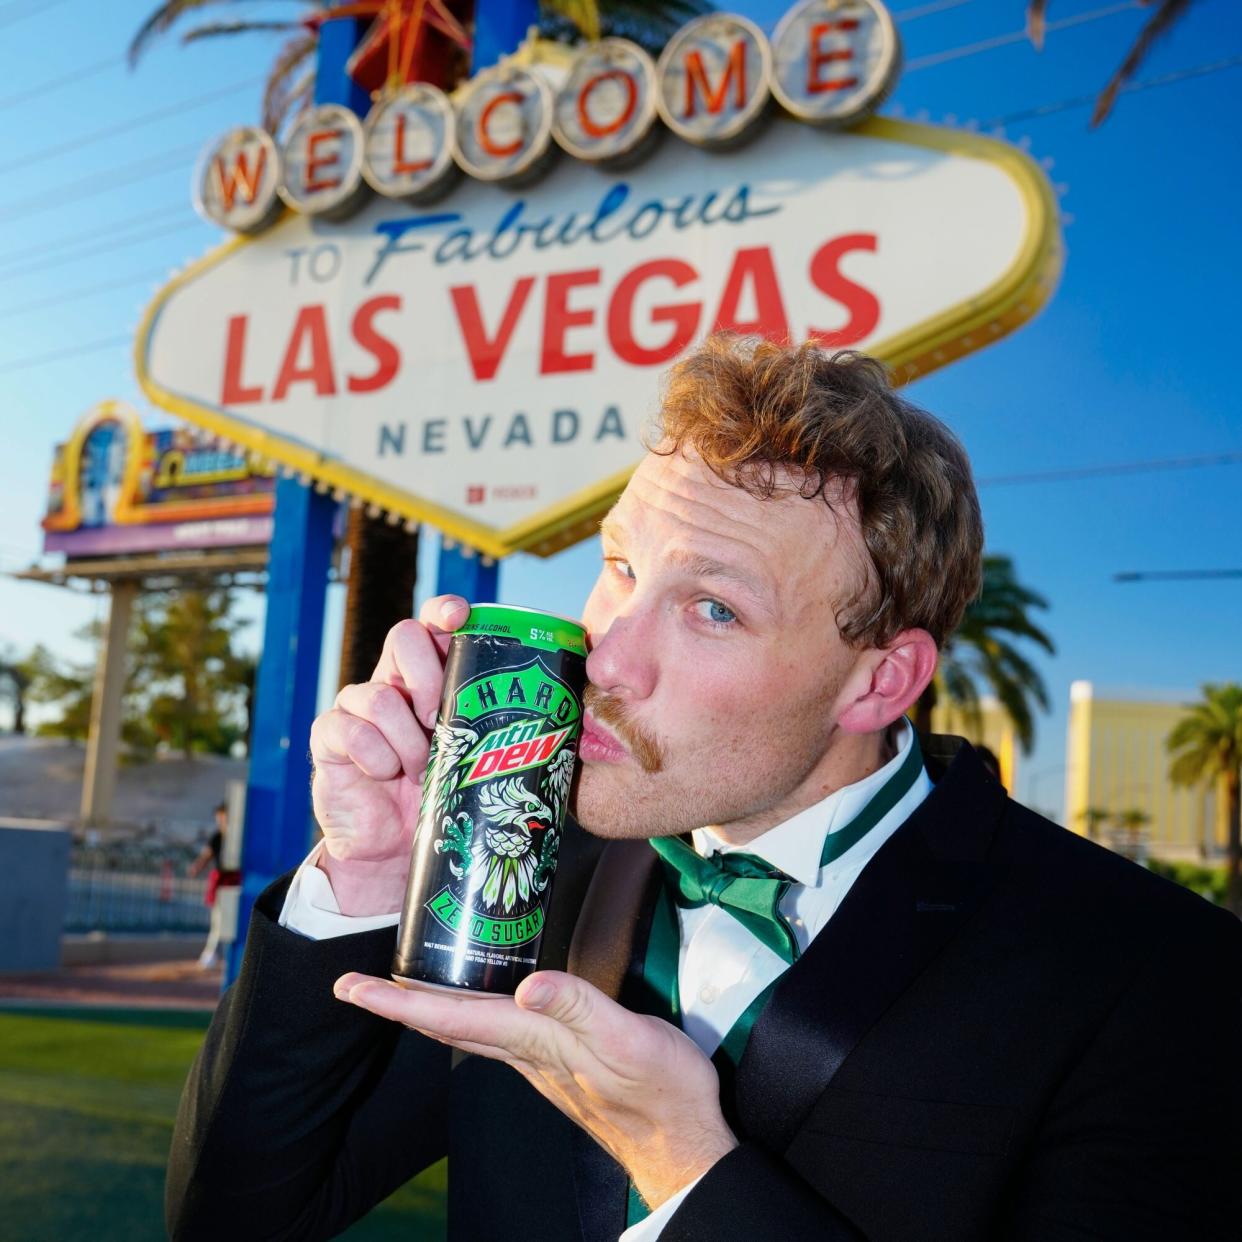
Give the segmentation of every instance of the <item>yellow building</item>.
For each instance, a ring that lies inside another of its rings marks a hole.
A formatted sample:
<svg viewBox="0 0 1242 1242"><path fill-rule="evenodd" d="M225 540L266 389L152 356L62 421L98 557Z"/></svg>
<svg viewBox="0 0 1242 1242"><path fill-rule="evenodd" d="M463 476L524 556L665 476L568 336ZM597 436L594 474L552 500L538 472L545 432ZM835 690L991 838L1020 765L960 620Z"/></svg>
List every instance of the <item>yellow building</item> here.
<svg viewBox="0 0 1242 1242"><path fill-rule="evenodd" d="M1169 759L1164 742L1175 724L1186 712L1186 703L1141 701L1098 697L1090 681L1077 681L1071 684L1066 755L1065 825L1084 836L1092 829L1106 841L1125 812L1141 812L1146 850L1160 858L1194 860L1220 853L1226 840L1225 802L1207 787L1175 787L1168 777Z"/></svg>
<svg viewBox="0 0 1242 1242"><path fill-rule="evenodd" d="M950 705L937 704L932 714L932 734L951 734L962 737L973 743L986 745L998 758L1002 783L1012 795L1016 787L1017 775L1017 746L1012 724L998 701L990 696L980 699L977 717Z"/></svg>

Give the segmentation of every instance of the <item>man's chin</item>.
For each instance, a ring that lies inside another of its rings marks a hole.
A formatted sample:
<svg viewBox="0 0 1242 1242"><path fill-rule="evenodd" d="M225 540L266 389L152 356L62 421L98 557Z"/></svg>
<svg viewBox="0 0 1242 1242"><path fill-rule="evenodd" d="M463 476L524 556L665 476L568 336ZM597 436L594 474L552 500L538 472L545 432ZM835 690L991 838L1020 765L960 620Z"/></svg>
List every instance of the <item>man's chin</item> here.
<svg viewBox="0 0 1242 1242"><path fill-rule="evenodd" d="M637 815L635 792L630 784L635 774L613 763L583 763L575 788L575 795L570 809L576 822L588 833L604 839L643 839L659 832L659 827L647 825L648 815Z"/></svg>

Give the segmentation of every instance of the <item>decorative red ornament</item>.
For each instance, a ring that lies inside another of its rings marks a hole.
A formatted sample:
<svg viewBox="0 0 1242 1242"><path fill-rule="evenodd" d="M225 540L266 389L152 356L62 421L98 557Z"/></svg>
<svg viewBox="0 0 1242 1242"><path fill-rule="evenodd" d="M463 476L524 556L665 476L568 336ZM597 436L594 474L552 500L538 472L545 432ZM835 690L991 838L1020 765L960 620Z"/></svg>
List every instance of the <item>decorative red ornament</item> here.
<svg viewBox="0 0 1242 1242"><path fill-rule="evenodd" d="M347 63L348 75L371 95L383 90L394 90L410 82L427 82L447 90L456 84L454 71L457 51L469 52L472 43L466 28L473 18L473 0L357 0L328 8L306 21L309 27L317 30L326 21L350 17L370 17L374 20Z"/></svg>

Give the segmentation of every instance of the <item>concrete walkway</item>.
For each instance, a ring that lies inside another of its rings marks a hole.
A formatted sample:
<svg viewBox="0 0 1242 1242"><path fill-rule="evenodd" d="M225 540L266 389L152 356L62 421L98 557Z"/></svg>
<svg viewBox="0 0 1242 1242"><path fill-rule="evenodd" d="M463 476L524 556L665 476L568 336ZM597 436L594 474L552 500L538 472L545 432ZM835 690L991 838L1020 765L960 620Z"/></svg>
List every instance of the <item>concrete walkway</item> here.
<svg viewBox="0 0 1242 1242"><path fill-rule="evenodd" d="M0 974L0 1008L17 1009L28 1006L104 1006L112 1008L143 1008L212 1011L220 997L222 967L201 971L194 960L128 963L109 962L68 966L44 974Z"/></svg>

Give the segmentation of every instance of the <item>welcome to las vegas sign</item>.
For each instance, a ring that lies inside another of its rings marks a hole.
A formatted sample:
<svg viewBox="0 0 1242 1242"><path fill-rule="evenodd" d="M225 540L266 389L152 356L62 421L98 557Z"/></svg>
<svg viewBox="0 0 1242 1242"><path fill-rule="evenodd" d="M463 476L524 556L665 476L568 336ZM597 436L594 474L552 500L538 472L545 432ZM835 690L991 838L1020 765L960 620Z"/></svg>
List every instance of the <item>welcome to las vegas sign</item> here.
<svg viewBox="0 0 1242 1242"><path fill-rule="evenodd" d="M643 426L658 407L658 375L710 330L723 329L873 352L906 381L996 340L1034 315L1052 293L1062 256L1054 200L1041 170L1014 146L961 131L866 117L892 83L900 55L890 17L874 0L802 0L768 39L748 21L721 14L695 20L673 39L656 65L635 45L608 39L576 53L536 41L448 98L423 85L380 99L364 122L334 105L307 113L280 146L259 129L234 130L209 148L195 176L199 208L239 235L181 273L155 297L135 342L139 382L155 403L311 480L410 520L427 521L486 554L550 553L589 534L641 455Z"/></svg>

